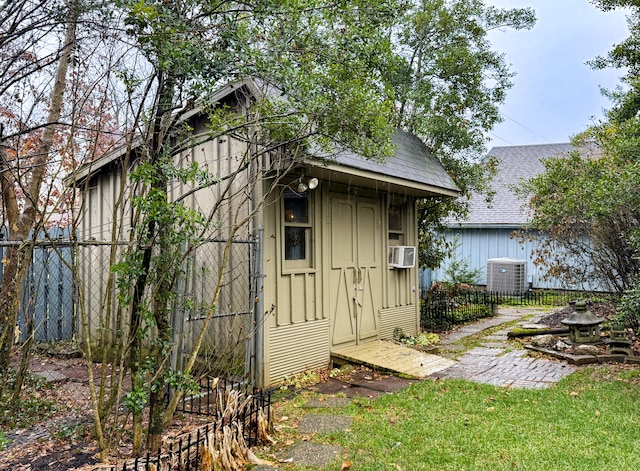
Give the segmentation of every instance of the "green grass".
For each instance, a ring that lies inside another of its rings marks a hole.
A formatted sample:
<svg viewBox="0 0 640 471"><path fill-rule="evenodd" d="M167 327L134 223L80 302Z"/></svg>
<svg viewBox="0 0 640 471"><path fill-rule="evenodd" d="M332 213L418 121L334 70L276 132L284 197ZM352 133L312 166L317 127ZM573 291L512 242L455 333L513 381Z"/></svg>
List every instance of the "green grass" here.
<svg viewBox="0 0 640 471"><path fill-rule="evenodd" d="M338 444L348 450L340 459L324 470L338 470L343 459L353 462L350 471L368 470L412 471L417 470L579 470L583 471L609 469L620 471L640 469L640 454L637 449L640 438L639 414L640 389L637 379L639 371L627 368L621 371L604 366L581 369L549 390L511 390L457 380L429 381L412 385L404 391L375 400L357 399L349 409L339 412L353 415L354 422L350 432L316 435L312 441ZM282 469L306 469L294 466Z"/></svg>

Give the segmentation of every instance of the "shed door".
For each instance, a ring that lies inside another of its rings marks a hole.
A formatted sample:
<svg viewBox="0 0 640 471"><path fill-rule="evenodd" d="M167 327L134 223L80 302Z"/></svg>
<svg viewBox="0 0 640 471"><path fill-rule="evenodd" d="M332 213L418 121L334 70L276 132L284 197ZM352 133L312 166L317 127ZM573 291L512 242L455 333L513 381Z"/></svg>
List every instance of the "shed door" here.
<svg viewBox="0 0 640 471"><path fill-rule="evenodd" d="M382 298L382 273L380 222L379 206L378 201L340 195L331 198L330 297L332 328L332 345L347 343L359 343L365 340L377 338L379 333L378 316Z"/></svg>

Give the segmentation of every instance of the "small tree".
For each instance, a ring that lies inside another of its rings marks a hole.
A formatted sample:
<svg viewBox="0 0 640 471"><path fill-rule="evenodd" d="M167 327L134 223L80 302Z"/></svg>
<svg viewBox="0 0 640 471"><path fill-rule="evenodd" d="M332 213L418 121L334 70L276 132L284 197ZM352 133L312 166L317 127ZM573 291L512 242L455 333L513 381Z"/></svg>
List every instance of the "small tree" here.
<svg viewBox="0 0 640 471"><path fill-rule="evenodd" d="M132 54L120 63L119 83L113 88L127 93L129 131L122 155L122 184L111 231L112 244L109 255L115 277L104 296L105 323L101 329L102 357L106 361L107 346L116 340L111 388L106 388L107 363L93 383L94 419L104 458L119 423L121 398L132 416L134 452L144 447L144 420L147 416L146 447L155 451L183 393L189 389L202 340L213 317L226 274L229 245L225 245L220 266L213 281L216 287L210 298L188 308L199 312L204 324L179 374L170 367L172 328L169 306L176 302L175 287L185 260L205 241L221 233L228 241L243 228L268 194L279 191L278 179L255 199L252 189L262 179L259 171L248 181L242 179L249 169L260 168L258 162L285 149L290 163L300 162L310 148L332 152L346 147L368 157L383 158L390 153L392 96L380 78L391 54L387 37L397 5L394 1L368 5L337 6L316 1L273 5L119 1L123 17L121 26L136 43L136 59L145 66L132 68ZM234 156L234 168L214 172L197 163L185 166L176 162L182 149L218 139L231 140L245 150ZM248 77L261 77L253 83L266 85L256 94L238 97L238 106L217 103L213 97L221 85ZM88 362L101 355L93 341L87 310L82 315L85 354ZM189 195L215 188L206 210L188 207ZM207 129L196 134L185 114L197 105L200 116L207 116ZM168 407L163 402L167 384L178 386ZM133 390L124 394L123 376L130 370ZM171 191L174 184L188 189L179 198ZM127 246L120 252L115 241L128 238ZM226 204L231 199L240 200L231 210ZM114 293L119 298L116 306L108 301ZM123 222L132 221L130 230Z"/></svg>
<svg viewBox="0 0 640 471"><path fill-rule="evenodd" d="M621 293L634 286L640 267L637 242L640 217L639 206L640 163L638 159L640 128L638 113L640 109L638 73L640 66L636 49L640 31L638 21L638 6L633 2L614 0L601 0L594 2L604 11L619 7L630 7L633 13L629 17L630 37L614 47L607 57L599 57L590 63L594 68L615 67L626 67L626 75L622 80L630 87L626 90L604 91L613 101L613 106L606 114L605 120L592 126L574 139L577 151L565 158L546 159L544 173L523 184L522 194L528 197L532 218L529 231L543 233L535 262L546 266L549 275L562 277L572 286L596 281L607 289Z"/></svg>
<svg viewBox="0 0 640 471"><path fill-rule="evenodd" d="M455 285L465 284L470 285L477 285L480 281L482 275L482 271L480 268L472 269L468 258L460 258L459 255L460 240L458 236L455 236L452 245L451 254L448 264L444 270L444 273L446 277L445 281L450 284Z"/></svg>
<svg viewBox="0 0 640 471"><path fill-rule="evenodd" d="M398 49L401 59L392 79L399 105L397 120L398 125L422 138L453 178L461 192L461 198L433 198L419 202L419 231L421 266L436 267L450 249L438 234L442 232L444 220L451 217L464 218L468 211L468 198L473 191L490 196L489 179L495 170L495 161L484 159L486 151L485 134L501 121L499 108L512 84L513 75L503 55L493 50L487 36L488 31L498 28L531 29L535 22L535 14L531 8L501 9L485 5L481 0L438 0L414 3L401 23L406 26L398 33Z"/></svg>
<svg viewBox="0 0 640 471"><path fill-rule="evenodd" d="M56 148L56 139L61 117L70 61L76 37L76 29L80 11L77 2L72 1L65 5L53 3L49 6L25 0L0 8L0 58L4 58L0 67L0 112L4 122L0 122L0 179L2 190L2 217L8 228L10 245L4 253L2 282L0 288L0 393L0 403L7 403L6 390L16 331L24 275L32 259L33 239L46 220L42 206L43 189ZM21 89L27 86L31 77L38 74L44 82L48 66L55 67L52 84L29 99ZM63 27L64 32L60 40L61 47L53 53L41 51L41 45L33 42L34 38L55 37L56 27ZM23 361L11 397L13 404L18 398L28 363L29 346L23 349ZM13 100L20 102L24 99L23 110L6 107L8 93L14 93ZM44 115L41 121L30 119L39 112Z"/></svg>
<svg viewBox="0 0 640 471"><path fill-rule="evenodd" d="M562 278L570 286L581 286L597 283L611 291L622 292L628 288L639 268L636 248L633 239L637 234L640 215L638 209L640 201L637 186L640 181L637 162L622 161L617 156L594 152L593 146L583 146L569 156L544 160L545 172L521 184L518 192L527 199L532 217L527 230L521 237L534 237L538 243L534 255L534 262L546 270L545 275Z"/></svg>

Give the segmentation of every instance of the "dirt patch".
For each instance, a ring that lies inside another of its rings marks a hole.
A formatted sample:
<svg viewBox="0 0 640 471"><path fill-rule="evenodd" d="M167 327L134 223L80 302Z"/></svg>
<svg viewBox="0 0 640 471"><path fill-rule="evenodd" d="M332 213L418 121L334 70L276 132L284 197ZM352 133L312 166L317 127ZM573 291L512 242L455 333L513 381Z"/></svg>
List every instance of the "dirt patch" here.
<svg viewBox="0 0 640 471"><path fill-rule="evenodd" d="M83 359L67 355L60 357L38 353L31 360L30 371L44 376L49 375L58 379L38 393L39 397L54 402L57 408L53 414L27 428L4 430L8 442L5 449L0 452L0 470L35 471L87 470L92 469L97 462L97 449L91 436L93 429L86 365ZM374 398L401 390L419 381L401 378L362 367L356 367L349 371L335 376L325 369L320 376L321 381L303 388L322 394ZM178 418L167 433L168 437L192 428L199 424L199 418L188 416L183 418ZM128 449L119 449L120 459L128 458Z"/></svg>
<svg viewBox="0 0 640 471"><path fill-rule="evenodd" d="M560 322L576 311L572 306L568 306L558 310L540 320L539 322L553 328L567 327ZM610 319L616 315L616 311L615 306L609 303L593 303L588 306L588 309L596 316L606 320Z"/></svg>
<svg viewBox="0 0 640 471"><path fill-rule="evenodd" d="M98 464L93 452L85 452L82 445L76 445L64 450L50 450L44 455L36 457L30 457L25 459L20 462L13 462L10 469L17 471L64 471L81 468L86 465L91 465Z"/></svg>

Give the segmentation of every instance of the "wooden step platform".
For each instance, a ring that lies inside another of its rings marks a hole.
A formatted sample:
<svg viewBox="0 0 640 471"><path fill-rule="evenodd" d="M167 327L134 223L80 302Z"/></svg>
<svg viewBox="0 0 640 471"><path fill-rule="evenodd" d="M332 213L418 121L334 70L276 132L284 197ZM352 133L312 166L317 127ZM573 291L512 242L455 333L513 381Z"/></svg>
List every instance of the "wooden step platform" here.
<svg viewBox="0 0 640 471"><path fill-rule="evenodd" d="M386 341L375 341L331 350L332 358L342 361L364 365L368 367L393 373L403 377L423 379L432 374L454 365L455 361L437 355L421 352L412 348Z"/></svg>

